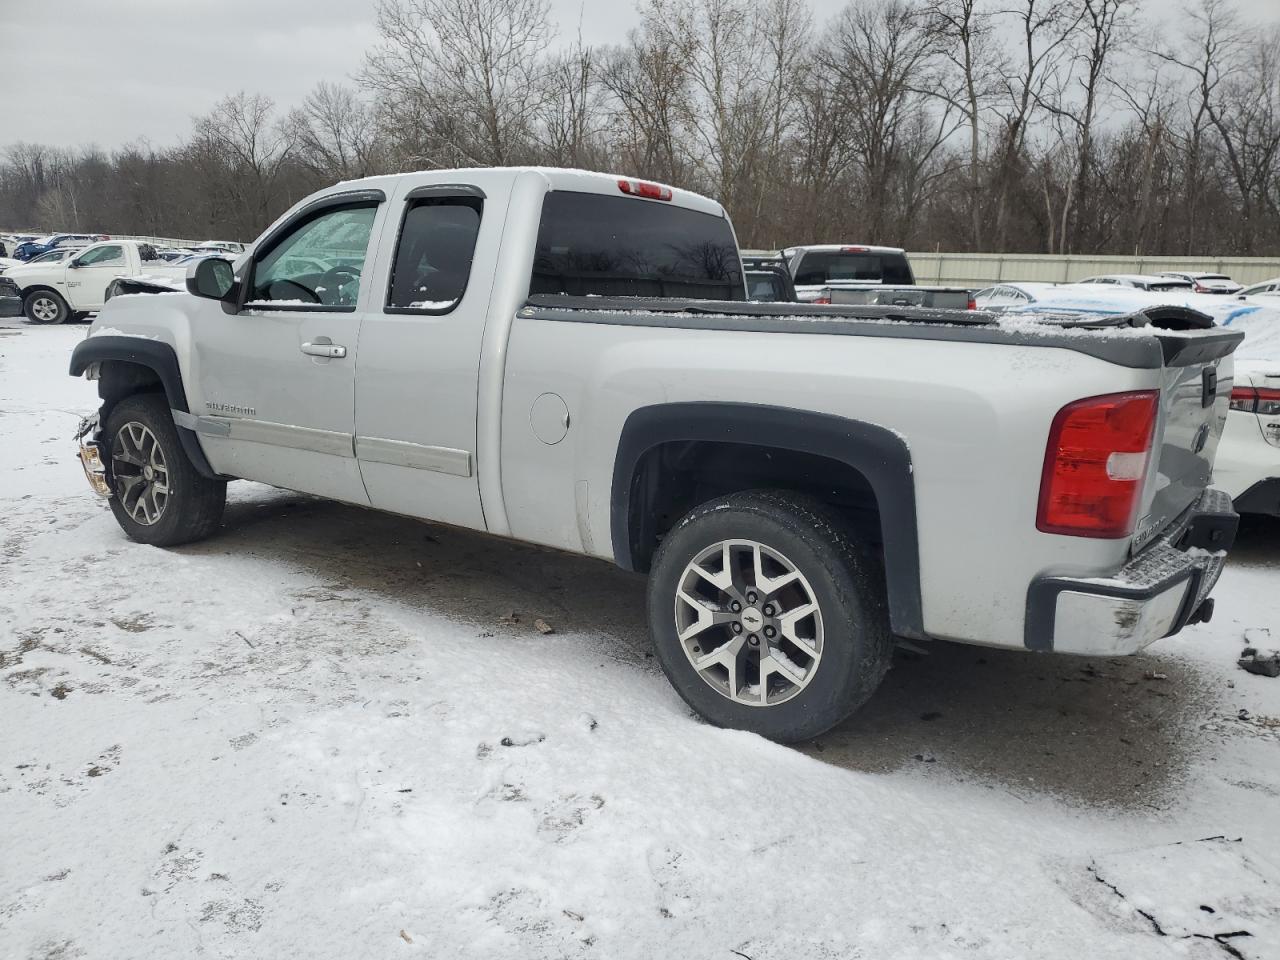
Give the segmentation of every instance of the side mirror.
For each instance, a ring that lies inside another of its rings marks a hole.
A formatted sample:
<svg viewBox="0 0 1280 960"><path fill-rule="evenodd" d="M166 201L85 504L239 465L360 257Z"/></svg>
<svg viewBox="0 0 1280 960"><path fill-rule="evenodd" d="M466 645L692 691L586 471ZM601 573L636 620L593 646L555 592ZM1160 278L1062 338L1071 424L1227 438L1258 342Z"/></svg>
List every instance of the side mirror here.
<svg viewBox="0 0 1280 960"><path fill-rule="evenodd" d="M186 279L186 290L194 296L222 301L231 290L234 284L234 269L229 261L215 257L209 257L197 261L188 267Z"/></svg>
<svg viewBox="0 0 1280 960"><path fill-rule="evenodd" d="M83 266L82 262L78 258L70 260L68 264L69 268L79 268Z"/></svg>

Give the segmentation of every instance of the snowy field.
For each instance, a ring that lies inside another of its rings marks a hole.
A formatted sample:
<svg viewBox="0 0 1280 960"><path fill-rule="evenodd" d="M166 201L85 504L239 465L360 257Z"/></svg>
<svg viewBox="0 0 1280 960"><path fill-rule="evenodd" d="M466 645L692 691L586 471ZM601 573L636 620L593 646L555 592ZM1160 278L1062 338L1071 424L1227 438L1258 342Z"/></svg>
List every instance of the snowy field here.
<svg viewBox="0 0 1280 960"><path fill-rule="evenodd" d="M873 703L844 727L797 751L697 722L669 688L646 649L641 581L608 566L243 483L232 485L224 532L203 544L167 551L128 543L83 479L70 440L78 416L97 406L93 386L65 376L69 352L85 327L44 328L0 322L0 960L15 958L668 958L1280 958L1280 683L1235 668L1246 628L1269 628L1280 645L1280 524L1250 522L1217 590L1217 618L1130 660L1077 660L933 644L924 656L902 654Z"/></svg>

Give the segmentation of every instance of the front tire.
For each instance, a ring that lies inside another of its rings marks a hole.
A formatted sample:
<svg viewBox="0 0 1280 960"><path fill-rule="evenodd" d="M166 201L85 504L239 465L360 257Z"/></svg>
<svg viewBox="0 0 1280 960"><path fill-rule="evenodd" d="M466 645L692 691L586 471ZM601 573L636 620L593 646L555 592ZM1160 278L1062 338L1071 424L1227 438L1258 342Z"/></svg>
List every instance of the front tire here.
<svg viewBox="0 0 1280 960"><path fill-rule="evenodd" d="M201 476L184 452L167 403L162 394L149 393L128 396L115 405L106 421L104 433L109 447L109 476L113 493L109 503L119 525L129 537L137 542L159 546L172 546L206 538L219 527L225 503L226 482Z"/></svg>
<svg viewBox="0 0 1280 960"><path fill-rule="evenodd" d="M715 725L749 730L782 743L817 737L846 718L872 695L889 667L892 650L881 565L876 554L852 540L841 517L820 502L804 496L767 491L737 493L696 507L671 530L655 557L648 588L648 619L656 654L671 684L692 708Z"/></svg>
<svg viewBox="0 0 1280 960"><path fill-rule="evenodd" d="M37 290L27 295L24 301L24 312L30 322L40 324L61 324L71 318L71 310L64 298L54 291L48 290Z"/></svg>

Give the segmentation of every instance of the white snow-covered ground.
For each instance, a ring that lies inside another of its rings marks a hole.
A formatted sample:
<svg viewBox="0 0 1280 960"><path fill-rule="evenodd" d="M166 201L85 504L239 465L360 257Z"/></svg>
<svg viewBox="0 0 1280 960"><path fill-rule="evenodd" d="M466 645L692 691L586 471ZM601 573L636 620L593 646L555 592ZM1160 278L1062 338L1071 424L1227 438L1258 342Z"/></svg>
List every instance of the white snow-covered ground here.
<svg viewBox="0 0 1280 960"><path fill-rule="evenodd" d="M1277 958L1280 947L1280 683L1235 669L1245 628L1267 628L1280 644L1280 540L1257 535L1218 585L1218 618L1156 646L1152 660L1092 663L968 649L952 656L936 691L910 682L913 663L901 663L866 715L805 752L706 726L690 716L633 636L642 587L602 565L235 483L225 532L205 543L167 552L127 542L79 472L70 438L78 416L97 406L92 385L66 377L67 356L84 327L36 328L14 322L0 328L0 958L657 958ZM952 682L968 691L962 731L927 713ZM1127 803L1132 763L1159 772L1140 802ZM1002 776L1021 762L1029 750L1045 776ZM546 637L531 627L535 615L560 628Z"/></svg>

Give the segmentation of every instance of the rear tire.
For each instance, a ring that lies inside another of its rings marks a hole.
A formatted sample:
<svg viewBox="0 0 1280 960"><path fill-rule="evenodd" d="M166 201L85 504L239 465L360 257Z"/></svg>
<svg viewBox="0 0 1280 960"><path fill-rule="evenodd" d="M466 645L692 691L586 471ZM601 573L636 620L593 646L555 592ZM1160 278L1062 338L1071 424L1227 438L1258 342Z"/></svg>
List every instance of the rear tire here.
<svg viewBox="0 0 1280 960"><path fill-rule="evenodd" d="M716 725L749 730L776 741L793 742L818 736L846 718L872 695L889 667L892 651L882 567L877 553L851 540L841 517L816 499L788 493L754 490L717 499L695 508L672 529L656 554L648 586L648 614L651 638L664 672L681 697L699 714Z"/></svg>
<svg viewBox="0 0 1280 960"><path fill-rule="evenodd" d="M226 482L201 476L184 452L167 403L162 394L150 393L129 396L116 403L107 419L104 433L108 447L109 477L114 494L108 503L120 526L132 540L158 546L172 546L206 538L219 527L225 503Z"/></svg>
<svg viewBox="0 0 1280 960"><path fill-rule="evenodd" d="M52 290L37 290L27 295L24 301L24 312L30 322L40 324L61 324L71 318L71 311L65 299Z"/></svg>

